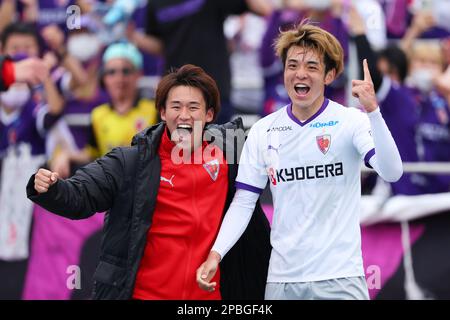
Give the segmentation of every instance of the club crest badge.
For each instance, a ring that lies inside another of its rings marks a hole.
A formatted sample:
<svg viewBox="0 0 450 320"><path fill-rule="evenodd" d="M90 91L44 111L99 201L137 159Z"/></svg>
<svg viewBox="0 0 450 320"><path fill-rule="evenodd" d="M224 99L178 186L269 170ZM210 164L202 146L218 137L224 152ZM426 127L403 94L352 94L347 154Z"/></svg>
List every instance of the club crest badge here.
<svg viewBox="0 0 450 320"><path fill-rule="evenodd" d="M203 166L208 173L214 182L215 180L216 182L219 172L219 170L220 168L218 159L214 159L214 160L208 162L204 164L203 165Z"/></svg>
<svg viewBox="0 0 450 320"><path fill-rule="evenodd" d="M318 136L316 137L316 141L320 151L324 154L326 154L328 151L330 147L331 143L331 135L327 135Z"/></svg>

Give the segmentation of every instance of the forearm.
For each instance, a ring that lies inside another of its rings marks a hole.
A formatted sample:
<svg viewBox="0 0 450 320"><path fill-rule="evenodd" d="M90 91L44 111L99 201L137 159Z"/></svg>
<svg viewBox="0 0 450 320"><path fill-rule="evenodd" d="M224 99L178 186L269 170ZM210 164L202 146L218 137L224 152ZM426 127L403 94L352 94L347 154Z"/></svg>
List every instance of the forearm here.
<svg viewBox="0 0 450 320"><path fill-rule="evenodd" d="M71 90L74 90L80 86L84 84L85 84L88 79L88 75L87 73L80 62L69 54L65 54L67 55L63 56L61 62L63 67L69 72L71 76L70 80L70 84L69 86Z"/></svg>
<svg viewBox="0 0 450 320"><path fill-rule="evenodd" d="M138 48L144 51L149 54L156 55L162 55L163 53L163 45L162 41L155 37L150 35L147 35L141 32L135 31L133 34L132 41Z"/></svg>
<svg viewBox="0 0 450 320"><path fill-rule="evenodd" d="M82 193L74 191L74 186L70 187L68 182L64 180L60 180L55 184L49 188L48 192L44 193L38 193L34 188L34 182L35 176L33 175L30 179L27 188L27 195L30 200L49 211L57 215L71 219L76 220L90 217L95 211L90 211L87 206L86 202L83 198Z"/></svg>
<svg viewBox="0 0 450 320"><path fill-rule="evenodd" d="M65 102L64 98L62 97L57 88L50 78L47 78L44 82L44 90L45 90L48 107L48 111L50 115L56 116L60 115L63 111Z"/></svg>
<svg viewBox="0 0 450 320"><path fill-rule="evenodd" d="M259 197L259 194L246 190L238 189L230 206L223 220L219 233L213 246L212 250L218 253L222 259L226 254L230 250L243 234L250 221L257 201Z"/></svg>
<svg viewBox="0 0 450 320"><path fill-rule="evenodd" d="M116 148L103 157L81 168L70 178L66 180L59 180L44 193L38 193L35 188L35 176L31 176L26 189L28 198L48 210L56 214L72 219L82 219L87 218L98 212L102 212L108 210L116 198L122 184L124 172L123 161L123 155L119 148Z"/></svg>
<svg viewBox="0 0 450 320"><path fill-rule="evenodd" d="M413 43L415 39L419 37L422 32L419 28L412 26L411 27L407 29L407 31L402 39L401 38L400 45L401 49L406 53L410 52L412 48Z"/></svg>
<svg viewBox="0 0 450 320"><path fill-rule="evenodd" d="M379 107L376 110L368 114L371 126L375 149L375 154L369 161L370 164L380 176L383 179L388 182L395 182L399 180L403 173L402 161L398 149L394 140L380 112Z"/></svg>
<svg viewBox="0 0 450 320"><path fill-rule="evenodd" d="M14 15L16 11L16 0L4 0L0 6L0 33L2 33L5 27L11 23L13 19Z"/></svg>
<svg viewBox="0 0 450 320"><path fill-rule="evenodd" d="M89 162L92 161L92 158L87 149L83 149L79 152L71 152L68 154L68 158L71 163L79 164L84 164Z"/></svg>

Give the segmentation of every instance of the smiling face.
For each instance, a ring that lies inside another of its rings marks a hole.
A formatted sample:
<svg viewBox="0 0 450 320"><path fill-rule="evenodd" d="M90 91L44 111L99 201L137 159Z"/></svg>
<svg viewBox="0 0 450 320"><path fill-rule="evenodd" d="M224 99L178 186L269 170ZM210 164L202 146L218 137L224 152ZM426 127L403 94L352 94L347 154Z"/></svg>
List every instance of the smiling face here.
<svg viewBox="0 0 450 320"><path fill-rule="evenodd" d="M213 120L214 116L214 112L212 108L207 107L204 97L201 90L195 87L185 86L175 86L169 91L166 102L165 108L161 109L161 119L165 121L168 129L171 135L171 140L175 142L177 146L187 151L191 151L201 145L203 136L203 129L205 125Z"/></svg>
<svg viewBox="0 0 450 320"><path fill-rule="evenodd" d="M322 57L313 50L297 46L292 46L287 53L284 75L285 86L293 105L293 110L296 109L307 116L309 116L320 108L324 98L324 93L325 85L329 84L334 80L335 74L335 70L333 69L325 73L325 65Z"/></svg>

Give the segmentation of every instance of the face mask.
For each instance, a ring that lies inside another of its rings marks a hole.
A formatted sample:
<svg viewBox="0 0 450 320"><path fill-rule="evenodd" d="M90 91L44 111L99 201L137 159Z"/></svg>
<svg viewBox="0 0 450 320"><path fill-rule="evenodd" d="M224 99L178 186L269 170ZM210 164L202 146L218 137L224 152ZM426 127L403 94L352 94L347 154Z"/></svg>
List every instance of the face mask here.
<svg viewBox="0 0 450 320"><path fill-rule="evenodd" d="M418 69L412 73L408 79L407 83L423 92L427 92L431 90L433 86L433 73L431 70L425 69Z"/></svg>
<svg viewBox="0 0 450 320"><path fill-rule="evenodd" d="M31 93L29 88L26 86L12 86L9 90L1 94L0 95L0 103L11 109L19 109L23 107L31 97Z"/></svg>
<svg viewBox="0 0 450 320"><path fill-rule="evenodd" d="M81 35L76 35L69 38L67 45L68 50L69 54L77 59L82 62L86 62L90 60L95 57L98 53L100 49L100 42L96 35L89 34L79 34Z"/></svg>

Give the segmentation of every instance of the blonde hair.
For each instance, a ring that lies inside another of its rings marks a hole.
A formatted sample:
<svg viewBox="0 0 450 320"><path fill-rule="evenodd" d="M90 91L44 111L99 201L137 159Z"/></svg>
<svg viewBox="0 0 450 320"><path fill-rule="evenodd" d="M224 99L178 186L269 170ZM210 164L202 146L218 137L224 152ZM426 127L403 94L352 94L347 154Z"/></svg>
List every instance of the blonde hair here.
<svg viewBox="0 0 450 320"><path fill-rule="evenodd" d="M417 40L414 44L410 53L410 59L420 59L432 62L441 65L443 69L445 66L445 62L444 57L441 46L439 42L434 40Z"/></svg>
<svg viewBox="0 0 450 320"><path fill-rule="evenodd" d="M276 54L282 61L284 67L286 62L288 50L292 47L297 46L312 50L322 56L325 64L325 73L335 68L336 72L335 78L337 77L343 72L344 66L344 56L342 47L338 40L333 35L319 27L310 24L306 21L302 21L300 24L289 30L280 32L280 34L275 42L275 48Z"/></svg>

